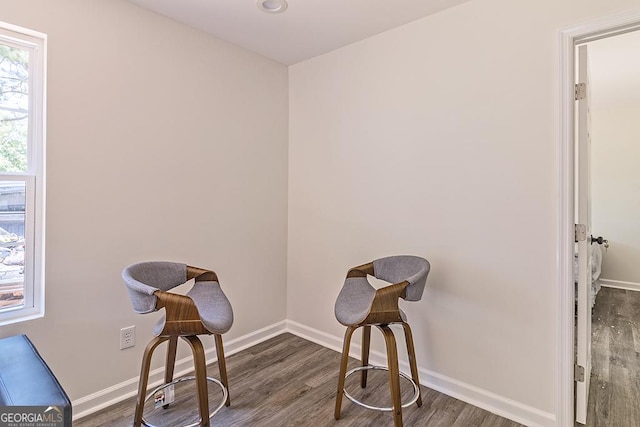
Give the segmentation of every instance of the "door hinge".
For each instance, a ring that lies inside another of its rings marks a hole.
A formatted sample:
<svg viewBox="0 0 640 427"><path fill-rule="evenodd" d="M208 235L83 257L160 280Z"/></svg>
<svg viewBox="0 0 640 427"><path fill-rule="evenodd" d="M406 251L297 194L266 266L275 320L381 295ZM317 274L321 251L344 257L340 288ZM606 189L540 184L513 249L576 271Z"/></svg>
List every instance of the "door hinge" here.
<svg viewBox="0 0 640 427"><path fill-rule="evenodd" d="M575 100L582 100L586 98L586 83L577 83L579 84L575 84Z"/></svg>
<svg viewBox="0 0 640 427"><path fill-rule="evenodd" d="M574 227L574 238L575 242L585 241L586 239L587 234L586 225L582 224L575 224Z"/></svg>
<svg viewBox="0 0 640 427"><path fill-rule="evenodd" d="M585 380L585 368L582 366L575 364L574 367L574 377L576 382L584 382Z"/></svg>

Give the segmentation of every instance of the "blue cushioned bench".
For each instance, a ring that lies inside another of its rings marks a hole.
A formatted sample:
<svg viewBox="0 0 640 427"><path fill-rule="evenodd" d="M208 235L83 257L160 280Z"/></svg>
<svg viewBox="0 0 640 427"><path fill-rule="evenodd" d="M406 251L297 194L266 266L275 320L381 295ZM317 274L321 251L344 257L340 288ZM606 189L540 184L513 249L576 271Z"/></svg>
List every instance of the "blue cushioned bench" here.
<svg viewBox="0 0 640 427"><path fill-rule="evenodd" d="M37 406L56 407L57 412L62 413L65 427L72 425L72 410L71 403L67 395L52 372L29 339L23 334L0 339L0 407L23 406Z"/></svg>

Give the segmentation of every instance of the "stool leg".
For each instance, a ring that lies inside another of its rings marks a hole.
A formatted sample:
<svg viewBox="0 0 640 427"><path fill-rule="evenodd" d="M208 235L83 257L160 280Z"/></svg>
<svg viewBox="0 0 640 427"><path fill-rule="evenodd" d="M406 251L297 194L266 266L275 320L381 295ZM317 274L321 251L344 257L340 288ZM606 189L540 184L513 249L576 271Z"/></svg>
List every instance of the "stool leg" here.
<svg viewBox="0 0 640 427"><path fill-rule="evenodd" d="M416 402L418 407L422 406L421 392L420 387L420 382L419 382L417 365L416 361L414 344L411 329L408 323L403 322L402 324L404 329L405 336L412 377L412 379L418 387L418 398Z"/></svg>
<svg viewBox="0 0 640 427"><path fill-rule="evenodd" d="M178 336L173 336L169 338L167 350L165 368L165 384L170 384L173 380L173 375L174 371ZM163 405L163 409L167 409L169 407L169 403L165 405Z"/></svg>
<svg viewBox="0 0 640 427"><path fill-rule="evenodd" d="M363 327L362 336L362 353L361 362L363 367L367 366L369 360L370 340L371 326L367 325ZM361 370L361 387L365 388L367 384L367 376L368 370Z"/></svg>
<svg viewBox="0 0 640 427"><path fill-rule="evenodd" d="M169 338L169 341L167 351L165 369L165 384L169 383L173 381L173 375L174 371L178 336L173 336Z"/></svg>
<svg viewBox="0 0 640 427"><path fill-rule="evenodd" d="M378 327L382 332L384 336L386 345L389 373L389 377L391 397L393 405L394 425L396 427L400 427L403 425L402 418L402 412L399 377L399 371L396 341L393 332L388 325L379 325Z"/></svg>
<svg viewBox="0 0 640 427"><path fill-rule="evenodd" d="M207 380L206 361L204 353L204 349L201 340L196 336L184 336L183 339L188 342L192 350L194 361L195 374L197 386L201 421L200 425L204 427L210 426L209 413L208 397Z"/></svg>
<svg viewBox="0 0 640 427"><path fill-rule="evenodd" d="M136 408L134 418L134 427L140 427L142 423L144 404L152 356L154 351L158 345L169 339L168 337L156 337L150 341L145 349L141 368L141 372L139 380L138 393L136 403Z"/></svg>
<svg viewBox="0 0 640 427"><path fill-rule="evenodd" d="M219 369L220 376L220 380L227 390L227 399L225 403L226 407L230 406L230 395L228 383L226 364L225 360L223 344L222 337L220 334L214 334L217 357Z"/></svg>
<svg viewBox="0 0 640 427"><path fill-rule="evenodd" d="M335 410L334 413L334 417L337 421L340 418L341 406L344 391L344 387L346 370L348 362L349 354L350 343L352 335L356 328L357 327L348 327L345 333L343 344L342 356L337 390Z"/></svg>

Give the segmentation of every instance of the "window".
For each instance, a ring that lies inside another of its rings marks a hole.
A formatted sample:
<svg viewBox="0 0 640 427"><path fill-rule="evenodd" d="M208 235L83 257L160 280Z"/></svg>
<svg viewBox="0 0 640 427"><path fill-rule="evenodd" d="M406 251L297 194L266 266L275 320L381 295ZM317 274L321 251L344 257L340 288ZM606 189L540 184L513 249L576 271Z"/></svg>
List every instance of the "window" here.
<svg viewBox="0 0 640 427"><path fill-rule="evenodd" d="M45 109L46 35L0 22L0 325L43 316L44 310L44 214Z"/></svg>

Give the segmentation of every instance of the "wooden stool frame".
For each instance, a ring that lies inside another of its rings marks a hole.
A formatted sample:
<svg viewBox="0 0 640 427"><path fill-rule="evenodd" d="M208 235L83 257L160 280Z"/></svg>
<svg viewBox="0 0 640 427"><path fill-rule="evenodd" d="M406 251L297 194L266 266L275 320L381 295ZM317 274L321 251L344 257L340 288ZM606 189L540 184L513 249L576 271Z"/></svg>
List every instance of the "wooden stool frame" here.
<svg viewBox="0 0 640 427"><path fill-rule="evenodd" d="M351 339L355 330L361 327L363 328L362 337L361 367L369 366L369 359L371 326L376 326L383 334L386 346L390 391L393 408L394 426L399 427L403 426L402 415L402 405L400 391L400 376L398 363L397 346L395 336L389 326L391 324L401 324L404 332L412 380L418 387L418 394L416 403L419 408L422 404L412 331L409 324L402 319L398 304L399 298L404 297L405 291L410 282L405 281L377 289L367 317L357 325L348 326L344 337L334 416L337 421L340 417ZM359 277L367 277L367 275L374 275L374 266L372 262L350 269L346 278ZM361 370L361 387L365 388L367 384L367 370Z"/></svg>
<svg viewBox="0 0 640 427"><path fill-rule="evenodd" d="M143 413L152 356L155 349L161 344L168 341L166 357L164 384L172 383L174 371L178 338L181 338L189 344L193 354L195 375L197 387L201 427L210 427L207 380L206 359L203 345L197 335L214 335L220 377L220 381L227 391L225 406L230 406L230 396L228 392L228 380L222 339L222 335L213 333L206 329L202 322L196 306L191 297L158 290L153 294L157 297L155 310L165 308L166 321L160 334L150 341L144 352L139 382L134 421L134 427L140 427L143 423ZM186 281L193 279L197 282L204 281L211 281L218 282L218 277L214 271L188 266Z"/></svg>

